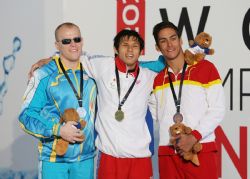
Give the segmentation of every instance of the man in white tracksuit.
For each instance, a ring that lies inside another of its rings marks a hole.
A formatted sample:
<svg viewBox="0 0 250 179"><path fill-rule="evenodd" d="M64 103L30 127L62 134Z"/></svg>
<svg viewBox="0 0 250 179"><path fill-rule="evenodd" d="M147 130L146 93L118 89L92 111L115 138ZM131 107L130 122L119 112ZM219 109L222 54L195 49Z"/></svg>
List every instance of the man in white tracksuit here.
<svg viewBox="0 0 250 179"><path fill-rule="evenodd" d="M139 67L138 59L144 47L144 42L137 32L130 30L123 30L116 35L114 42L114 48L116 57L92 56L84 55L85 59L82 61L89 75L95 79L98 90L97 100L98 108L97 116L95 124L96 130L98 134L96 140L96 146L100 151L98 168L97 179L107 178L112 179L126 178L133 179L142 179L151 178L152 174L151 152L149 148L151 137L146 121L146 116L148 105L148 101L153 88L153 84L155 73L147 69Z"/></svg>

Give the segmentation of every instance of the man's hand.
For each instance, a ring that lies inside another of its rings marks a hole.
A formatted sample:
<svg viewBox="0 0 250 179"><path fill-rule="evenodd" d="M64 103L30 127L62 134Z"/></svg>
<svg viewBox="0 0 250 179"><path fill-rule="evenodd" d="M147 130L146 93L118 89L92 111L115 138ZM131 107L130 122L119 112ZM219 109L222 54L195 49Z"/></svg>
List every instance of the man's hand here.
<svg viewBox="0 0 250 179"><path fill-rule="evenodd" d="M77 125L77 122L71 121L68 122L60 128L60 136L65 140L71 143L79 142L83 142L84 138L82 137L83 135L80 129L78 129L73 125Z"/></svg>
<svg viewBox="0 0 250 179"><path fill-rule="evenodd" d="M197 141L197 140L192 134L188 135L184 134L183 136L182 134L178 140L177 145L177 150L180 155L181 155L182 157L185 152L189 152L192 148L193 146Z"/></svg>
<svg viewBox="0 0 250 179"><path fill-rule="evenodd" d="M32 65L32 66L28 74L28 77L29 79L33 76L33 72L37 69L48 63L50 63L48 62L52 59L50 57L48 58L39 60L39 61Z"/></svg>

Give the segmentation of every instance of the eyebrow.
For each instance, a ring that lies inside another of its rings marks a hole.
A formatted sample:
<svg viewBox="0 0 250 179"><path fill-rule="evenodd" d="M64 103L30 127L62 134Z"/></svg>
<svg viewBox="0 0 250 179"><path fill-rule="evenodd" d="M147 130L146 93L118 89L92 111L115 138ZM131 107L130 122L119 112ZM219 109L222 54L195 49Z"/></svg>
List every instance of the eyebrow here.
<svg viewBox="0 0 250 179"><path fill-rule="evenodd" d="M175 34L173 35L172 35L168 37L162 37L157 40L160 40L169 39L175 37L179 37L177 36L179 35Z"/></svg>
<svg viewBox="0 0 250 179"><path fill-rule="evenodd" d="M121 41L120 44L128 44L130 42L126 41ZM141 44L136 40L134 40L133 43L136 44Z"/></svg>

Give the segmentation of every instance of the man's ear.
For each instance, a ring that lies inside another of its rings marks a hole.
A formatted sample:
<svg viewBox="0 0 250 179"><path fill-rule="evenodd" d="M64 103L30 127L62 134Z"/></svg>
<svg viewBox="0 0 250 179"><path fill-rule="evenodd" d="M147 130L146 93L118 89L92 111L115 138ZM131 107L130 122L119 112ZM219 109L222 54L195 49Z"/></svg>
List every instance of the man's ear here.
<svg viewBox="0 0 250 179"><path fill-rule="evenodd" d="M159 53L160 51L160 50L157 44L155 44L155 48Z"/></svg>
<svg viewBox="0 0 250 179"><path fill-rule="evenodd" d="M114 47L113 46L114 54L118 55L118 52L116 48Z"/></svg>
<svg viewBox="0 0 250 179"><path fill-rule="evenodd" d="M84 40L82 36L81 38L81 42L82 48L84 45Z"/></svg>
<svg viewBox="0 0 250 179"><path fill-rule="evenodd" d="M59 42L55 42L55 46L58 51L59 51Z"/></svg>

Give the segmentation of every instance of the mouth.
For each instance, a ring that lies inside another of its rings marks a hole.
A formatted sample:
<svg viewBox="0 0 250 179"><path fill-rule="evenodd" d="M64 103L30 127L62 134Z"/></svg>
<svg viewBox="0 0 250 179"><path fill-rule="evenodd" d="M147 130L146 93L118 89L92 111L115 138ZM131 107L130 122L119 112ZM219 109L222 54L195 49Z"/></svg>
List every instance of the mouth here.
<svg viewBox="0 0 250 179"><path fill-rule="evenodd" d="M135 56L132 54L130 54L125 56L128 58L133 58Z"/></svg>
<svg viewBox="0 0 250 179"><path fill-rule="evenodd" d="M71 52L78 52L80 50L76 49L71 49Z"/></svg>
<svg viewBox="0 0 250 179"><path fill-rule="evenodd" d="M172 52L176 50L174 48L170 48L165 50L168 52Z"/></svg>
<svg viewBox="0 0 250 179"><path fill-rule="evenodd" d="M175 50L167 50L167 52L173 52Z"/></svg>

